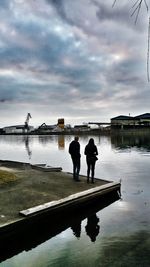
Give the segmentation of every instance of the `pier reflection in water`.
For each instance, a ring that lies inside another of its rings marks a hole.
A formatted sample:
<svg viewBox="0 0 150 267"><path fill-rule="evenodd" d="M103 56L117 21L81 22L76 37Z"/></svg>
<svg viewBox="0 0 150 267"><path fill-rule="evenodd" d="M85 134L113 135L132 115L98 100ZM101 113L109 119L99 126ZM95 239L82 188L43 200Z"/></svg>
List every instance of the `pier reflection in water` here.
<svg viewBox="0 0 150 267"><path fill-rule="evenodd" d="M17 247L17 242L11 243L12 251L6 255L4 250L1 250L1 260L0 267L20 266L24 267L28 266L45 267L65 266L108 267L112 266L117 267L125 267L129 266L136 267L150 267L150 215L150 196L149 192L150 184L150 135L98 136L87 136L82 135L80 138L81 150L81 174L86 175L86 162L84 154L84 148L90 137L93 137L98 148L99 154L99 159L96 164L96 177L115 181L122 180L121 191L122 195L122 199L109 204L104 208L97 210L92 210L95 206L93 204L90 214L78 214L73 214L69 217L63 216L57 220L57 223L47 222L47 226L37 227L37 230L29 235L25 235ZM69 144L74 136L65 136L63 141L57 136L29 136L26 144L23 136L0 136L0 159L4 159L35 163L47 163L53 166L61 166L64 171L72 172L72 163L68 151ZM96 241L91 243L91 237L87 235L86 228L89 217L94 214L98 217L97 228L93 228L93 237L95 232ZM28 153L27 147L32 153ZM21 254L14 256L17 252ZM90 209L85 209L86 213ZM13 257L6 260L7 257ZM24 252L20 253L24 249Z"/></svg>
<svg viewBox="0 0 150 267"><path fill-rule="evenodd" d="M84 209L79 207L72 211L66 213L65 210L61 213L57 214L51 214L46 216L45 219L40 219L33 225L28 224L23 230L19 229L9 233L11 234L2 233L0 237L0 261L4 261L4 260L13 256L25 250L27 251L36 247L40 244L64 231L68 228L72 229L73 234L78 238L80 238L81 232L81 225L83 220L87 219L87 224L85 227L87 235L89 236L92 242L95 242L96 237L99 233L99 224L98 226L99 219L95 213L98 212L111 204L116 201L119 200L119 196L117 192L112 192L108 194L107 200L104 196L99 198L99 200L94 200L90 203L87 203Z"/></svg>

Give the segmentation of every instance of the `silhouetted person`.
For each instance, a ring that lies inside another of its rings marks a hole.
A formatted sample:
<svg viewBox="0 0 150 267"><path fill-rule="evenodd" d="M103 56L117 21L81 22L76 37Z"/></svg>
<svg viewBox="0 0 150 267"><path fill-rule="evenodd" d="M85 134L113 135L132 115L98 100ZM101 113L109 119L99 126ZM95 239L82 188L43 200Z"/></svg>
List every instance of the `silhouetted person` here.
<svg viewBox="0 0 150 267"><path fill-rule="evenodd" d="M77 136L75 136L74 140L70 143L69 148L69 152L71 156L73 164L73 179L76 181L81 181L79 180L80 164L80 156L81 158L80 151L80 145L78 139L79 141L79 137Z"/></svg>
<svg viewBox="0 0 150 267"><path fill-rule="evenodd" d="M73 233L79 240L81 233L81 221L77 221L73 224L72 224L71 228L73 232Z"/></svg>
<svg viewBox="0 0 150 267"><path fill-rule="evenodd" d="M94 182L95 166L95 165L97 158L96 156L98 155L98 151L96 145L94 144L94 140L95 139L91 138L85 148L84 154L86 155L87 169L87 182L89 182L90 173L91 171L91 178L93 184Z"/></svg>
<svg viewBox="0 0 150 267"><path fill-rule="evenodd" d="M96 238L99 233L100 226L98 225L99 219L96 215L96 214L93 215L87 218L87 225L85 227L87 235L89 236L92 242L95 242L96 240Z"/></svg>

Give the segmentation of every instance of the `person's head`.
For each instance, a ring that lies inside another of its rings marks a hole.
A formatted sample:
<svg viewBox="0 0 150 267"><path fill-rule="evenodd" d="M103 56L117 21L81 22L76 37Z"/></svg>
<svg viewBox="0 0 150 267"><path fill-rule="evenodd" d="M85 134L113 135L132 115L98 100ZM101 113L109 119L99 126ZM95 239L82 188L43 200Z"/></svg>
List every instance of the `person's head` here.
<svg viewBox="0 0 150 267"><path fill-rule="evenodd" d="M89 140L89 145L94 145L94 140L95 139L91 138Z"/></svg>
<svg viewBox="0 0 150 267"><path fill-rule="evenodd" d="M79 137L77 136L75 136L74 140L77 141L79 140Z"/></svg>

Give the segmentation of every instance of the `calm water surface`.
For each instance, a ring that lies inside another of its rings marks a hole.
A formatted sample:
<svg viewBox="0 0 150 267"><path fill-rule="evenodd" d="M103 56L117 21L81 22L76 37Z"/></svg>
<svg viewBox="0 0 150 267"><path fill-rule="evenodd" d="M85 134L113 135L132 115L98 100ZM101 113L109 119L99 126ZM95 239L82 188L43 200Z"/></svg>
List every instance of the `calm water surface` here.
<svg viewBox="0 0 150 267"><path fill-rule="evenodd" d="M28 251L24 251L0 263L0 267L32 267L69 266L116 267L126 267L130 266L145 267L150 267L150 199L150 136L131 136L121 137L93 136L99 152L99 159L96 166L96 177L116 181L122 180L122 198L96 213L95 227L96 226L95 238L92 238L87 228L88 219L81 220L81 232L70 227L64 231L43 243ZM5 160L13 160L34 163L45 163L54 166L61 166L63 170L72 172L72 163L68 151L69 144L74 136L0 136L0 159ZM81 160L81 174L86 174L86 165L84 153L84 148L91 136L81 136L80 139L82 159Z"/></svg>

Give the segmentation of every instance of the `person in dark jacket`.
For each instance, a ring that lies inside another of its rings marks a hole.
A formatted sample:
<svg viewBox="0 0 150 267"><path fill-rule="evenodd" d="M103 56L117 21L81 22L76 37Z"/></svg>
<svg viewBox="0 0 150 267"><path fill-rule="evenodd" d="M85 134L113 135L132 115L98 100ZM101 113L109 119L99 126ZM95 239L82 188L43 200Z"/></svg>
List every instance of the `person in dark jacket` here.
<svg viewBox="0 0 150 267"><path fill-rule="evenodd" d="M84 154L86 155L87 169L87 181L89 184L90 170L91 172L91 178L93 184L94 182L95 166L95 165L97 158L96 156L98 155L98 151L93 138L91 138L85 148Z"/></svg>
<svg viewBox="0 0 150 267"><path fill-rule="evenodd" d="M80 150L79 137L77 136L75 136L74 140L70 143L69 148L69 152L71 156L73 164L73 179L76 181L81 181L79 180L80 164L80 159L81 155L80 154Z"/></svg>

